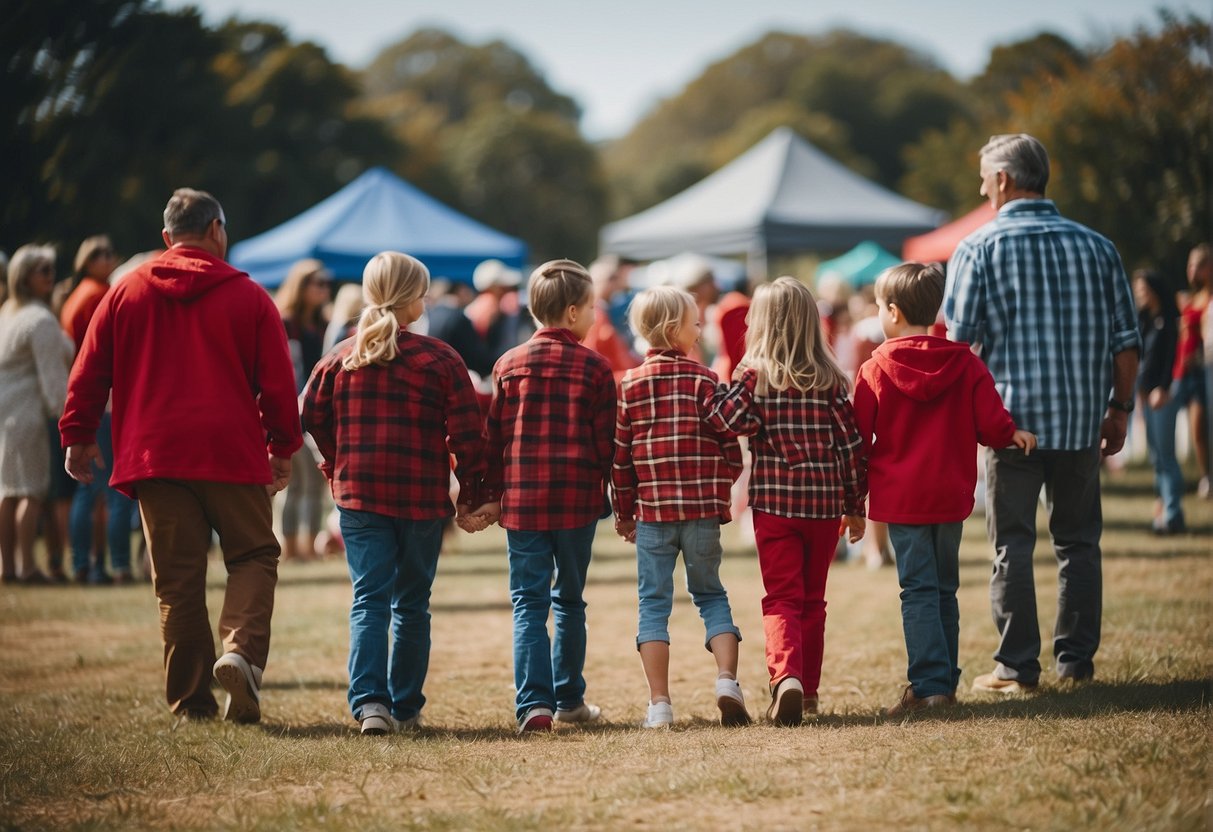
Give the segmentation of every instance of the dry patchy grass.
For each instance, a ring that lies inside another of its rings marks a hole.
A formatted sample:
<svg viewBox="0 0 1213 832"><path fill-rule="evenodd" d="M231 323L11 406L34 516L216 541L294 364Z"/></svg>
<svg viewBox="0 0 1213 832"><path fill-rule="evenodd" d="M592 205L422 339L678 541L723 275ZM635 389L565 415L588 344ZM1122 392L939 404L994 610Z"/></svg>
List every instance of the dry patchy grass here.
<svg viewBox="0 0 1213 832"><path fill-rule="evenodd" d="M1213 514L1208 503L1188 502L1189 520L1202 534L1158 541L1144 532L1149 513L1148 473L1136 469L1106 486L1104 645L1097 658L1098 682L1069 691L1050 685L1031 698L1004 700L964 693L973 676L988 669L995 641L986 592L990 553L980 516L966 524L962 555L962 705L946 716L882 723L874 713L896 700L905 676L895 573L841 565L832 569L821 721L798 729L716 727L712 669L693 604L681 596L674 611L671 677L678 723L668 733L638 730L647 693L635 651L634 555L603 526L589 583L589 696L604 708L603 724L520 741L513 733L510 617L501 531L456 539L442 559L433 599L434 642L424 732L368 740L358 736L345 706L348 581L339 562L283 568L260 727L175 723L161 701L160 637L149 588L0 590L0 827L27 829L448 829L618 828L863 829L1009 828L1202 829L1210 820L1209 737L1213 570L1208 553ZM759 578L753 552L729 530L724 576L743 635L741 679L755 714L766 706ZM1057 580L1050 551L1041 545L1036 570L1047 646ZM221 577L212 578L212 609L219 607Z"/></svg>

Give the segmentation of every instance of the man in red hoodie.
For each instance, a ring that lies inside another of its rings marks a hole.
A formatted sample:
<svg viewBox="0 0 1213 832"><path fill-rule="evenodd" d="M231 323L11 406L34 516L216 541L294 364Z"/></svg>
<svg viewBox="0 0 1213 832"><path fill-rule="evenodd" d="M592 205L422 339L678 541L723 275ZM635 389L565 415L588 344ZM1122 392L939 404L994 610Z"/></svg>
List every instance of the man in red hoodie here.
<svg viewBox="0 0 1213 832"><path fill-rule="evenodd" d="M880 319L886 338L860 370L854 390L854 409L869 461L869 519L888 522L901 588L903 628L907 646L909 682L900 701L885 712L895 718L916 709L953 705L960 672L958 665L958 556L962 525L973 509L976 480L976 444L999 448L1014 445L1029 453L1036 443L1035 435L1017 429L996 390L987 367L966 345L927 335L944 297L945 277L939 266L908 263L883 271L875 286Z"/></svg>
<svg viewBox="0 0 1213 832"><path fill-rule="evenodd" d="M279 548L271 526L271 495L289 482L291 456L302 444L292 365L279 314L265 290L225 262L227 235L222 207L209 193L179 188L166 205L162 235L169 250L142 265L104 295L69 378L68 400L59 425L70 475L87 483L100 456L95 434L112 389L113 487L138 500L147 537L165 647L166 695L172 712L188 718L212 718L219 708L210 690L211 674L228 692L223 718L241 723L260 719L259 688L268 652ZM225 654L217 660L205 600L206 566L212 531L218 534L228 578L219 628Z"/></svg>

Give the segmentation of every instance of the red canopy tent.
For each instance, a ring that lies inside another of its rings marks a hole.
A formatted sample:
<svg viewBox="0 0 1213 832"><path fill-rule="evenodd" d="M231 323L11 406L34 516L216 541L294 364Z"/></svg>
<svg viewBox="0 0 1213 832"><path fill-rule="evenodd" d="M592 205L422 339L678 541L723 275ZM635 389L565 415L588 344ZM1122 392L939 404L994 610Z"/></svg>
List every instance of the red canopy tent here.
<svg viewBox="0 0 1213 832"><path fill-rule="evenodd" d="M924 234L906 239L903 245L902 255L905 260L926 263L947 261L961 240L972 232L993 219L996 213L988 202L984 202L977 208L952 222Z"/></svg>

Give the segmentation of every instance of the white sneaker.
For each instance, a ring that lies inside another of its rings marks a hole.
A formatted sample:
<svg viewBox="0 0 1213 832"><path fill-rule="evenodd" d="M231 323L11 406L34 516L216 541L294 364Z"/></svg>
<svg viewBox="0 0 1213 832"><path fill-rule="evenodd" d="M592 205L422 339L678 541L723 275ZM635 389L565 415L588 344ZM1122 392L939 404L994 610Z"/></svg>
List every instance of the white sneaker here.
<svg viewBox="0 0 1213 832"><path fill-rule="evenodd" d="M557 709L555 713L555 720L564 723L586 723L598 720L601 715L601 708L593 704L587 703L583 701L577 708L565 710Z"/></svg>
<svg viewBox="0 0 1213 832"><path fill-rule="evenodd" d="M361 734L378 736L392 733L396 730L397 724L386 705L378 702L369 702L362 706L359 720L361 724Z"/></svg>
<svg viewBox="0 0 1213 832"><path fill-rule="evenodd" d="M794 677L789 676L784 678L772 693L772 701L767 711L767 718L774 723L787 726L799 725L803 718L803 705L804 691L801 682Z"/></svg>
<svg viewBox="0 0 1213 832"><path fill-rule="evenodd" d="M253 666L242 656L231 651L220 657L213 666L213 676L227 692L227 697L222 713L222 719L241 723L255 723L260 720L259 689L263 671Z"/></svg>
<svg viewBox="0 0 1213 832"><path fill-rule="evenodd" d="M641 725L642 728L650 729L669 728L672 724L674 719L672 705L668 702L649 703L646 718Z"/></svg>
<svg viewBox="0 0 1213 832"><path fill-rule="evenodd" d="M720 712L720 722L722 726L737 726L750 724L751 719L746 708L743 694L740 685L735 679L717 678L715 686L717 705Z"/></svg>
<svg viewBox="0 0 1213 832"><path fill-rule="evenodd" d="M404 720L395 720L397 731L412 731L421 729L424 724L422 715L419 711L415 716Z"/></svg>

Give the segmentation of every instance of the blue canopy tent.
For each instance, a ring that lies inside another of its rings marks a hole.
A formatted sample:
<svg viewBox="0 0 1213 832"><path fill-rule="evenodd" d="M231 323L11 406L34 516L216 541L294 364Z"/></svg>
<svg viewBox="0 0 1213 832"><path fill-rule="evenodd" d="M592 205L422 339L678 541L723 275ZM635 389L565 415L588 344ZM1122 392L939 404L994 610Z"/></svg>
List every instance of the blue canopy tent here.
<svg viewBox="0 0 1213 832"><path fill-rule="evenodd" d="M838 275L855 287L860 287L874 283L881 272L903 261L872 241L864 241L838 257L820 263L817 270L818 279L830 274Z"/></svg>
<svg viewBox="0 0 1213 832"><path fill-rule="evenodd" d="M425 263L432 275L470 282L475 267L484 260L495 258L519 270L525 265L528 253L525 242L497 231L467 217L422 192L380 166L367 171L334 194L281 225L232 246L228 260L266 288L278 287L295 261L310 257L323 261L337 280L360 281L364 266L371 256L383 250L397 250L410 254Z"/></svg>

